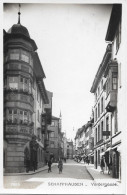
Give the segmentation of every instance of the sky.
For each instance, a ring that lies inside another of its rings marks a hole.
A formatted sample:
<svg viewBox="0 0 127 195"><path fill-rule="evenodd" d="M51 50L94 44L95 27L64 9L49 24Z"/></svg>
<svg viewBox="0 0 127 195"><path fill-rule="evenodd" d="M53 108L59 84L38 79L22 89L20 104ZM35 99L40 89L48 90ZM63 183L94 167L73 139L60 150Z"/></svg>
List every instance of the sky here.
<svg viewBox="0 0 127 195"><path fill-rule="evenodd" d="M105 53L107 44L105 38L110 17L112 5L86 4L46 4L42 3L30 4L26 4L21 4L21 24L27 28L32 39L36 42L38 49L37 51L43 67L46 77L44 80L45 86L47 90L53 92L53 105L52 112L53 116L59 117L61 110L62 118L62 131L66 132L67 138L74 139L77 129L80 128L89 121L92 113L92 108L94 105L94 95L90 91L96 73ZM6 31L8 31L10 27L18 22L18 4L5 4L3 16L3 26Z"/></svg>

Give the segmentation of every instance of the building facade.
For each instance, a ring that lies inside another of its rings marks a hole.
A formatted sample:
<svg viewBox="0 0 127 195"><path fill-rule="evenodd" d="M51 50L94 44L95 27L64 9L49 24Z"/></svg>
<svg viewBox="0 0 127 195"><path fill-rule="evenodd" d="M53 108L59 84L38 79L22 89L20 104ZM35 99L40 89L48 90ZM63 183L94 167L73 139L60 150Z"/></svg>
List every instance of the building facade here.
<svg viewBox="0 0 127 195"><path fill-rule="evenodd" d="M60 127L61 127L60 124L60 118L59 118L52 116L52 121L51 125L48 125L47 132L48 130L49 144L47 148L47 152L48 158L53 158L53 161L56 162L57 162L60 157L62 157L62 147L60 139L61 130Z"/></svg>
<svg viewBox="0 0 127 195"><path fill-rule="evenodd" d="M65 158L66 160L67 156L67 140L66 133L64 133L63 136L63 158Z"/></svg>
<svg viewBox="0 0 127 195"><path fill-rule="evenodd" d="M123 50L121 42L122 42L122 37L123 33L122 28L122 5L120 4L116 4L118 5L113 5L109 23L107 31L105 40L112 43L112 55L110 63L109 63L105 72L105 77L107 77L107 85L109 85L109 90L107 87L107 92L106 107L107 111L111 113L111 122L112 126L111 137L111 142L112 148L111 146L112 160L112 177L117 178L121 178L121 143L122 137L121 135L125 128L124 123L124 115L125 115L122 108L125 96L125 88L126 84L124 82L124 68L125 68L123 60Z"/></svg>
<svg viewBox="0 0 127 195"><path fill-rule="evenodd" d="M107 67L109 62L111 59L111 44L108 44L106 51L101 64L97 72L91 88L91 92L94 93L95 98L94 113L94 155L94 160L95 168L98 168L100 165L101 156L111 147L111 113L106 110L106 108L107 94L106 89L109 89L109 86L106 81L107 81L107 76L105 79L104 73ZM108 161L110 161L109 156L108 157Z"/></svg>
<svg viewBox="0 0 127 195"><path fill-rule="evenodd" d="M122 65L121 37L122 33L121 28L121 23L122 5L117 4L113 5L110 19L107 31L105 40L109 43L106 50L104 57L95 77L91 90L91 92L95 94L94 117L94 127L95 139L94 146L95 168L98 168L98 165L100 165L100 159L102 155L105 157L106 169L110 164L111 174L113 178L121 178L121 134L123 126L122 121L123 123L123 111L121 108L123 98L125 98L125 93L124 95L121 83L121 79L123 78L121 73Z"/></svg>
<svg viewBox="0 0 127 195"><path fill-rule="evenodd" d="M73 159L73 141L67 140L67 159Z"/></svg>
<svg viewBox="0 0 127 195"><path fill-rule="evenodd" d="M44 145L44 134L42 133L41 114L46 112L44 105L49 103L49 101L43 79L46 77L37 53L37 47L35 41L31 39L27 28L20 24L20 11L19 13L18 24L14 24L9 30L8 32L4 31L4 168L5 172L24 172L27 165L32 171L33 167L36 169L44 165L44 154L45 150Z"/></svg>

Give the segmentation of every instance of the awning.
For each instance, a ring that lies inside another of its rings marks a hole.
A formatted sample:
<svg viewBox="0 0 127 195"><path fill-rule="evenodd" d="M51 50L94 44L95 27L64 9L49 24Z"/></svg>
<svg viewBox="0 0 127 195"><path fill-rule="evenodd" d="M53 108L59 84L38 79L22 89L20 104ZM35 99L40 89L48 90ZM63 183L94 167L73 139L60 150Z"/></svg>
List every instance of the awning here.
<svg viewBox="0 0 127 195"><path fill-rule="evenodd" d="M111 148L113 150L119 147L121 145L119 144L117 145L115 145L115 146Z"/></svg>
<svg viewBox="0 0 127 195"><path fill-rule="evenodd" d="M44 148L44 146L41 141L40 143L37 139L36 141L39 145L40 146L43 148Z"/></svg>
<svg viewBox="0 0 127 195"><path fill-rule="evenodd" d="M121 144L117 147L117 151L120 152L121 152Z"/></svg>
<svg viewBox="0 0 127 195"><path fill-rule="evenodd" d="M54 130L51 130L47 129L48 134L49 133L54 132Z"/></svg>
<svg viewBox="0 0 127 195"><path fill-rule="evenodd" d="M110 147L106 149L108 150L104 151L107 152L111 150L113 148Z"/></svg>

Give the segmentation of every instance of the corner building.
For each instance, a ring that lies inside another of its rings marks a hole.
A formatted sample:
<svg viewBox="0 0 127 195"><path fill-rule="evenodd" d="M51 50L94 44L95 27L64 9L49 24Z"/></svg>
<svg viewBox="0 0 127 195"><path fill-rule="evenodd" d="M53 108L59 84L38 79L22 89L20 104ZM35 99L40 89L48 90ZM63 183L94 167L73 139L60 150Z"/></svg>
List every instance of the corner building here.
<svg viewBox="0 0 127 195"><path fill-rule="evenodd" d="M4 172L24 172L26 167L25 163L29 158L29 166L31 170L35 161L36 163L36 169L44 165L44 136L41 131L41 115L45 112L44 105L49 103L49 102L45 87L43 80L45 76L40 60L36 51L37 47L35 41L31 39L27 28L20 24L20 12L19 15L19 19L18 24L13 25L8 32L4 31Z"/></svg>

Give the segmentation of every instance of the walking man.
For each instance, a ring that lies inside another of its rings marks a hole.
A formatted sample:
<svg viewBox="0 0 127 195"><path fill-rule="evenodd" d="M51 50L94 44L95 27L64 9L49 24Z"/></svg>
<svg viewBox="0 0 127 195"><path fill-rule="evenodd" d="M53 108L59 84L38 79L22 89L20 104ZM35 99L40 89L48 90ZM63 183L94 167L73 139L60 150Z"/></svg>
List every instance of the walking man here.
<svg viewBox="0 0 127 195"><path fill-rule="evenodd" d="M51 163L52 165L51 159L49 159L48 164L48 173L51 172Z"/></svg>
<svg viewBox="0 0 127 195"><path fill-rule="evenodd" d="M101 166L101 170L104 175L104 169L105 165L104 161L104 157L102 155L100 166Z"/></svg>

